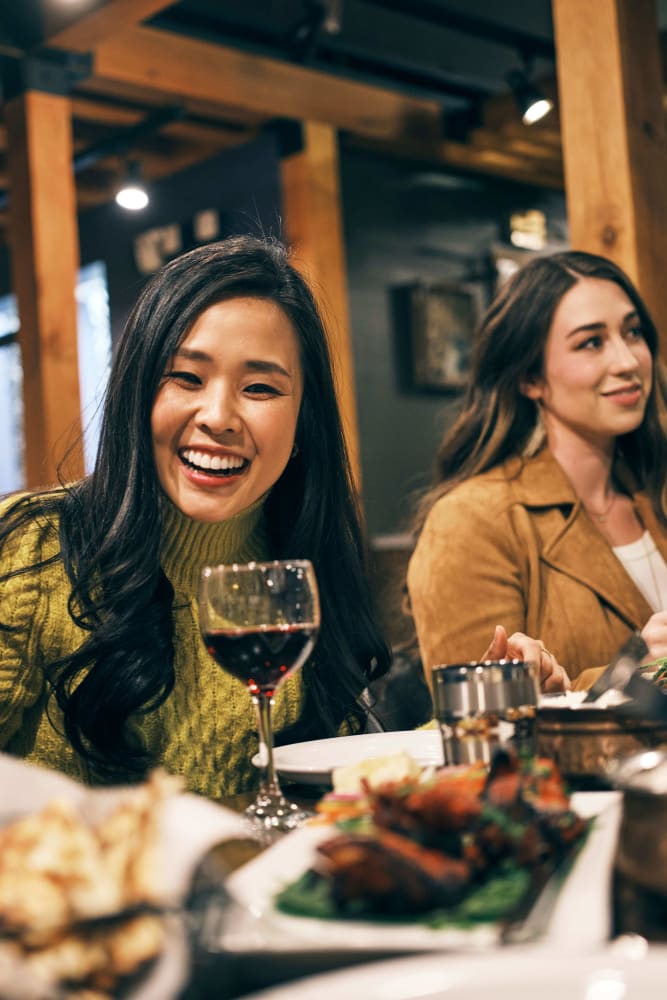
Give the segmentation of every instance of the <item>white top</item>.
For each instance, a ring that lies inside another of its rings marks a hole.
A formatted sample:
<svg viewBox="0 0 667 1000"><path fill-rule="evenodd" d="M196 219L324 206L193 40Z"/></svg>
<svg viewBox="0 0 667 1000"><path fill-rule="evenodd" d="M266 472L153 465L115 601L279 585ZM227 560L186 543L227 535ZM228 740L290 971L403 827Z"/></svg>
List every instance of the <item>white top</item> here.
<svg viewBox="0 0 667 1000"><path fill-rule="evenodd" d="M658 550L650 533L646 530L638 541L629 544L613 547L613 551L654 611L667 610L667 564Z"/></svg>

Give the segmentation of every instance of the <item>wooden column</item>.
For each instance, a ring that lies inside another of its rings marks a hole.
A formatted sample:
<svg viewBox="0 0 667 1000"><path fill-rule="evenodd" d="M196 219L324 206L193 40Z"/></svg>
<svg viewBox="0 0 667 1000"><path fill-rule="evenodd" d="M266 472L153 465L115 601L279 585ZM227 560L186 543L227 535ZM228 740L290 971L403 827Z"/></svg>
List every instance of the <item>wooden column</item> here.
<svg viewBox="0 0 667 1000"><path fill-rule="evenodd" d="M643 294L662 333L662 354L667 356L667 297L664 293L667 245L667 147L662 96L663 87L655 0L553 0L553 10L570 240L573 247L610 257L632 277Z"/></svg>
<svg viewBox="0 0 667 1000"><path fill-rule="evenodd" d="M309 122L303 124L303 148L282 159L282 186L285 238L294 251L294 262L309 282L320 307L330 335L330 345L336 373L337 388L345 433L357 486L361 485L360 454L352 344L350 329L346 266L340 201L338 148L336 130L328 125Z"/></svg>
<svg viewBox="0 0 667 1000"><path fill-rule="evenodd" d="M62 470L70 479L83 475L83 457L80 445L81 423L77 347L77 316L75 293L78 265L78 244L69 99L32 90L9 100L4 107L7 133L9 186L9 235L14 289L17 296L20 325L19 337L23 369L23 389L26 481L29 488L57 483L57 468L67 449L80 440Z"/></svg>

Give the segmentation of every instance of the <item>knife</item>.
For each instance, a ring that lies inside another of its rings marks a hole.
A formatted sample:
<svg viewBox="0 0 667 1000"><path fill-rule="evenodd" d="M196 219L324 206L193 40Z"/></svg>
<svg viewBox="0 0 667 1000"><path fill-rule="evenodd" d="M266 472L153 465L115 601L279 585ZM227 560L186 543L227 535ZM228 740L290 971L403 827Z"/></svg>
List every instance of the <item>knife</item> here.
<svg viewBox="0 0 667 1000"><path fill-rule="evenodd" d="M648 652L648 648L640 633L636 630L619 649L613 657L608 666L592 686L584 699L583 704L596 701L602 694L611 689L625 690L630 679L637 669L641 660Z"/></svg>

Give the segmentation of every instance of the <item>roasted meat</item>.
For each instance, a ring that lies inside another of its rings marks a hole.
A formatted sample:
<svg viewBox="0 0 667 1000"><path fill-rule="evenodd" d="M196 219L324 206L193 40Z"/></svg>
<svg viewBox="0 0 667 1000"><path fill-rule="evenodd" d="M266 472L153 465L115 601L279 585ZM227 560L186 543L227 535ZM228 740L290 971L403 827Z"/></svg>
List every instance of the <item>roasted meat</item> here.
<svg viewBox="0 0 667 1000"><path fill-rule="evenodd" d="M333 897L338 907L344 910L354 903L356 909L365 908L370 912L392 914L419 913L458 901L462 896L471 878L471 867L463 860L449 857L441 852L424 848L408 839L388 831L380 831L376 836L342 835L320 844L318 850L323 860L320 869L331 878Z"/></svg>

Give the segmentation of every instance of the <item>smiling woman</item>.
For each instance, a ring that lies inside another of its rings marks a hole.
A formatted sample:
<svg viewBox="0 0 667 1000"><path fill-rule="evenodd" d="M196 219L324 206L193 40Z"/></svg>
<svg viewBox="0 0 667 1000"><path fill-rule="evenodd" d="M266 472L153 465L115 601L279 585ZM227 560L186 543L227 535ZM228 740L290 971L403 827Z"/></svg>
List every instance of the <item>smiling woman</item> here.
<svg viewBox="0 0 667 1000"><path fill-rule="evenodd" d="M667 591L667 409L657 333L646 306L627 276L609 260L585 253L569 252L533 260L505 284L483 319L475 340L471 378L463 412L440 446L437 483L423 501L418 519L419 539L408 570L410 600L425 667L469 658L469 650L498 622L539 637L583 687L595 676L587 670L606 663L634 629L641 630L649 648L648 661L667 655L667 610L659 595ZM656 572L665 586L650 586Z"/></svg>
<svg viewBox="0 0 667 1000"><path fill-rule="evenodd" d="M364 725L366 708L360 696L370 681L387 671L389 654L374 620L365 572L364 544L337 404L325 331L311 293L279 243L249 237L239 237L197 249L171 262L148 282L129 319L116 351L105 403L99 452L93 474L80 482L49 491L9 497L0 506L0 748L93 781L133 780L157 763L183 775L189 789L215 796L245 790L254 781L250 761L257 738L252 706L244 685L216 666L200 639L197 600L198 579L203 565L283 558L309 559L315 567L324 613L315 655L277 692L275 714L278 741L291 742L355 731Z"/></svg>

